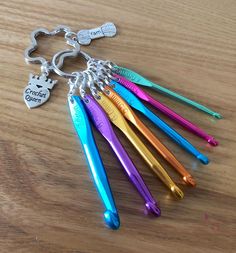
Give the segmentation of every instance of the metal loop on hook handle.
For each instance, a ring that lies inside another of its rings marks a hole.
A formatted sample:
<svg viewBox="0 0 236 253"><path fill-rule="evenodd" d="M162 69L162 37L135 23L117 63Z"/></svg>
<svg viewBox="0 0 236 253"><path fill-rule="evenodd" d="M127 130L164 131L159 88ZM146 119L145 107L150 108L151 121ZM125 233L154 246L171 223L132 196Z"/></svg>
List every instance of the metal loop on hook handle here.
<svg viewBox="0 0 236 253"><path fill-rule="evenodd" d="M70 87L68 95L69 94L74 95L76 91L78 84L81 80L82 75L81 77L80 73L74 72L72 73L73 77L68 80L69 87Z"/></svg>
<svg viewBox="0 0 236 253"><path fill-rule="evenodd" d="M96 76L94 72L89 69L85 70L84 73L88 76L88 80L87 83L90 90L92 94L95 98L98 98L99 97L97 88L96 88L95 84L96 80Z"/></svg>

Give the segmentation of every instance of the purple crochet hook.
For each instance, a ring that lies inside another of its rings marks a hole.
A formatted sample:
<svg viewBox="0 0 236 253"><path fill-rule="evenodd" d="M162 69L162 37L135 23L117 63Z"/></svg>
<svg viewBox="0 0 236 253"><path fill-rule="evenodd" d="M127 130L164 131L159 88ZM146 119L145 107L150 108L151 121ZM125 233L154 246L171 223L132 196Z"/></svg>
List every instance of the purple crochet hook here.
<svg viewBox="0 0 236 253"><path fill-rule="evenodd" d="M118 82L130 90L137 96L141 99L149 103L166 115L170 118L174 120L194 134L204 139L210 144L214 146L218 146L218 141L215 140L214 137L209 135L203 130L189 121L178 114L169 108L152 97L135 84L134 83L119 75L115 74L113 74L115 78L118 78L117 82Z"/></svg>
<svg viewBox="0 0 236 253"><path fill-rule="evenodd" d="M130 180L136 188L144 200L145 201L145 205L148 211L156 215L156 216L160 216L161 212L158 206L156 201L151 194L149 190L145 184L141 176L128 155L122 146L120 142L115 134L113 130L110 122L104 111L101 107L91 95L86 95L83 100L84 103L90 117L97 129L109 143L122 165L124 169Z"/></svg>

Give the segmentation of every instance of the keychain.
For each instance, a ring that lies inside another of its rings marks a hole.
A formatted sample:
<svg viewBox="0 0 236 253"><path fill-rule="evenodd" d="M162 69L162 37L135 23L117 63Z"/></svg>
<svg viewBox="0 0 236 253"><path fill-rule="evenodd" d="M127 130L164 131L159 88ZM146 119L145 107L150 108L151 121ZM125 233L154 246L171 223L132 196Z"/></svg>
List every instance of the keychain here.
<svg viewBox="0 0 236 253"><path fill-rule="evenodd" d="M204 139L213 146L219 144L214 138L195 125L152 97L135 84L147 86L178 99L218 118L222 116L208 108L148 80L133 71L119 66L109 61L100 60L93 58L80 49L80 45L89 45L93 39L115 36L117 31L114 23L106 23L99 27L87 30L82 30L76 33L66 26L59 26L50 32L42 28L36 30L31 33L31 46L25 50L25 58L28 63L41 63L41 75L30 74L29 81L23 93L23 97L28 108L34 108L42 105L50 98L50 92L58 81L48 78L52 71L68 80L69 89L68 98L68 103L73 124L82 147L96 187L105 208L104 219L107 225L113 229L118 229L120 225L120 220L104 166L91 129L90 120L108 143L121 164L130 181L134 186L144 201L145 206L149 213L160 216L161 212L157 202L148 188L139 172L117 137L111 124L115 125L123 133L156 176L162 181L176 198L182 199L185 195L168 174L156 157L144 144L140 138L130 126L129 122L142 134L155 149L181 176L184 182L191 186L196 186L196 181L192 176L173 154L150 130L138 117L132 108L142 113L176 143L194 156L204 164L208 164L208 158L197 149L188 141L144 105L141 100L147 102L187 129ZM32 52L36 50L38 45L36 40L39 35L52 36L63 33L67 44L73 47L56 53L50 62L41 57L31 57ZM61 70L65 57L79 57L83 57L87 63L87 68L81 71L66 73Z"/></svg>

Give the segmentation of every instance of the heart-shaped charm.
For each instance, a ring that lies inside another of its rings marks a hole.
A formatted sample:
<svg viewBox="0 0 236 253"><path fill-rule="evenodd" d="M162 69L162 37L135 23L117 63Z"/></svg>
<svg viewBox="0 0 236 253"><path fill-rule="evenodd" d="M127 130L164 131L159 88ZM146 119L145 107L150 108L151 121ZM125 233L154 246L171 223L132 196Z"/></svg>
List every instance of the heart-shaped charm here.
<svg viewBox="0 0 236 253"><path fill-rule="evenodd" d="M45 75L35 75L31 74L29 75L29 79L28 86L24 89L23 96L24 100L29 109L37 107L43 104L48 100L50 95L50 91L47 89L52 89L57 82L57 80L54 80L50 79Z"/></svg>
<svg viewBox="0 0 236 253"><path fill-rule="evenodd" d="M45 103L49 98L50 97L50 93L48 89L46 88L39 88L36 86L32 85L28 85L24 90L23 95L24 100L28 108L31 109L39 106Z"/></svg>

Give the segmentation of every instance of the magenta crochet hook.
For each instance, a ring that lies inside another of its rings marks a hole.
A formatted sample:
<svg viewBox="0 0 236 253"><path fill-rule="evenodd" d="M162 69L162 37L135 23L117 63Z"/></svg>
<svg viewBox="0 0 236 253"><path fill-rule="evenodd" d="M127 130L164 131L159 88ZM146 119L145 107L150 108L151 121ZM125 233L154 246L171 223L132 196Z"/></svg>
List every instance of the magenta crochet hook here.
<svg viewBox="0 0 236 253"><path fill-rule="evenodd" d="M113 130L110 122L104 111L101 107L91 95L86 95L83 100L88 113L92 121L98 130L108 142L118 158L130 180L136 188L144 200L147 210L157 216L160 216L161 212L158 206L156 201L151 194L148 188L144 182L141 176L128 155L122 146L116 135Z"/></svg>
<svg viewBox="0 0 236 253"><path fill-rule="evenodd" d="M215 140L214 137L209 135L203 130L189 121L178 114L172 110L152 97L135 84L123 77L119 75L115 74L113 74L116 79L117 77L117 82L118 82L130 90L137 96L141 99L149 103L166 115L170 118L174 120L194 134L204 139L210 144L214 146L218 146L218 141Z"/></svg>

